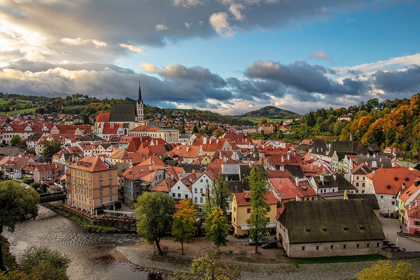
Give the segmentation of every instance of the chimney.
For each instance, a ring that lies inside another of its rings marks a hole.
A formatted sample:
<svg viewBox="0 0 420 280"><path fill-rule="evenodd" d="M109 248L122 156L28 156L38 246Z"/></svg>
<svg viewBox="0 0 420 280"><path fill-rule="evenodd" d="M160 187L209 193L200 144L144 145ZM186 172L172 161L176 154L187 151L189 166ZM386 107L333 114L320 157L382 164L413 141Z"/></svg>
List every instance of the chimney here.
<svg viewBox="0 0 420 280"><path fill-rule="evenodd" d="M324 175L321 174L319 177L321 181L321 185L324 185L325 181L324 183Z"/></svg>
<svg viewBox="0 0 420 280"><path fill-rule="evenodd" d="M190 148L188 145L186 148L187 153L188 151L189 153Z"/></svg>
<svg viewBox="0 0 420 280"><path fill-rule="evenodd" d="M217 145L219 143L219 139L217 139L216 141Z"/></svg>
<svg viewBox="0 0 420 280"><path fill-rule="evenodd" d="M287 160L290 161L290 154L287 154Z"/></svg>
<svg viewBox="0 0 420 280"><path fill-rule="evenodd" d="M149 165L149 171L152 171L153 169L151 165Z"/></svg>
<svg viewBox="0 0 420 280"><path fill-rule="evenodd" d="M207 143L207 137L203 137L203 144L206 145Z"/></svg>
<svg viewBox="0 0 420 280"><path fill-rule="evenodd" d="M284 156L281 157L281 162L284 162Z"/></svg>
<svg viewBox="0 0 420 280"><path fill-rule="evenodd" d="M284 166L280 166L280 171L284 171Z"/></svg>
<svg viewBox="0 0 420 280"><path fill-rule="evenodd" d="M212 142L212 139L210 138L209 144L213 143Z"/></svg>

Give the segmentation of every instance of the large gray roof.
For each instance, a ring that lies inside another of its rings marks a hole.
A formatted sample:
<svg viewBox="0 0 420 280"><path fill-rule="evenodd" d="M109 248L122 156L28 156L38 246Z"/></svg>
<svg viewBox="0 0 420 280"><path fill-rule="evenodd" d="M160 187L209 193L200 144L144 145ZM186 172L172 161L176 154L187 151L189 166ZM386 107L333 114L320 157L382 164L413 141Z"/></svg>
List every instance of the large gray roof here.
<svg viewBox="0 0 420 280"><path fill-rule="evenodd" d="M286 208L280 216L279 222L287 228L289 236L289 240L290 244L303 243L353 241L385 240L385 237L382 229L382 225L374 213L371 206L367 200L361 199L353 199L349 200L330 200L308 201L291 201L286 204Z"/></svg>

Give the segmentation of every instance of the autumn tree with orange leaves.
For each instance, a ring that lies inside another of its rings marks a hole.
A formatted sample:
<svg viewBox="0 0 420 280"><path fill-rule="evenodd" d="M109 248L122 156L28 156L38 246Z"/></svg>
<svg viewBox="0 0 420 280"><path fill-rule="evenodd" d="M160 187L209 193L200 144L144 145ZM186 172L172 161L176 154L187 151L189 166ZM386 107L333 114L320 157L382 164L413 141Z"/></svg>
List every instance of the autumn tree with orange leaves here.
<svg viewBox="0 0 420 280"><path fill-rule="evenodd" d="M181 242L181 249L183 255L184 253L184 247L183 245L185 241L194 236L196 232L198 227L197 218L197 210L196 205L194 205L190 199L184 199L180 201L180 209L173 215L172 234L175 238L175 242Z"/></svg>

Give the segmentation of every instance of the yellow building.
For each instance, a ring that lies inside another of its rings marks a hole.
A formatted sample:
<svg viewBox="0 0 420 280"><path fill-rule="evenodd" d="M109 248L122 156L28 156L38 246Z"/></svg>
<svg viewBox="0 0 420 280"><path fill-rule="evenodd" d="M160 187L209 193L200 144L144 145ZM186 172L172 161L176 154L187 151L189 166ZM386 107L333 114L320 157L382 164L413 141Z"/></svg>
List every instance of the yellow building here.
<svg viewBox="0 0 420 280"><path fill-rule="evenodd" d="M235 237L248 236L249 234L249 226L246 221L250 218L251 214L251 197L250 192L245 192L243 193L235 193L232 200L232 224L234 228L234 233ZM276 225L277 201L272 191L267 191L267 204L269 205L270 209L267 214L267 227L271 231L275 231Z"/></svg>
<svg viewBox="0 0 420 280"><path fill-rule="evenodd" d="M73 164L70 167L68 178L68 204L73 207L80 209L93 214L97 208L105 206L112 206L118 199L118 187L117 168L109 165L101 160L99 157L88 156Z"/></svg>

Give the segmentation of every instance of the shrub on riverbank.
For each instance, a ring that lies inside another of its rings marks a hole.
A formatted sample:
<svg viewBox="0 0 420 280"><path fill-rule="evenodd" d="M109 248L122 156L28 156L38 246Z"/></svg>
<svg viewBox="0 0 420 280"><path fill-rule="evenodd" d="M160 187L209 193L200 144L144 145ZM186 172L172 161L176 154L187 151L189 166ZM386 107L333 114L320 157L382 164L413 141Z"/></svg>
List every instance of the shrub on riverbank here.
<svg viewBox="0 0 420 280"><path fill-rule="evenodd" d="M9 268L7 269L14 270L16 267L16 260L14 256L9 252L10 245L7 239L4 237L0 235L0 240L2 251L2 253L4 260L5 265Z"/></svg>
<svg viewBox="0 0 420 280"><path fill-rule="evenodd" d="M90 224L90 222L82 218L70 213L63 210L56 210L59 214L66 218L74 221L81 225L85 229L92 232L105 233L109 233L118 232L119 230L118 228L112 227L107 226L95 225Z"/></svg>

